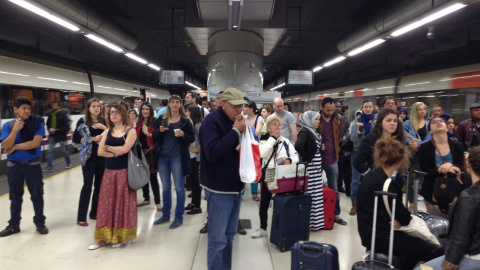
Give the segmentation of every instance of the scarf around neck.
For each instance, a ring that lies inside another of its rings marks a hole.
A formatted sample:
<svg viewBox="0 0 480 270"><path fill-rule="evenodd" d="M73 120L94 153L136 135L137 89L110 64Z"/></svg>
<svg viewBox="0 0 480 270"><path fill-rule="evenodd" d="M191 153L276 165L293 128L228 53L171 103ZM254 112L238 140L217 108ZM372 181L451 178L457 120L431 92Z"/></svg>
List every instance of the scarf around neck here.
<svg viewBox="0 0 480 270"><path fill-rule="evenodd" d="M372 129L372 122L375 118L375 114L373 113L369 115L368 115L363 112L358 121L363 123L363 127L365 130L365 136L369 135Z"/></svg>

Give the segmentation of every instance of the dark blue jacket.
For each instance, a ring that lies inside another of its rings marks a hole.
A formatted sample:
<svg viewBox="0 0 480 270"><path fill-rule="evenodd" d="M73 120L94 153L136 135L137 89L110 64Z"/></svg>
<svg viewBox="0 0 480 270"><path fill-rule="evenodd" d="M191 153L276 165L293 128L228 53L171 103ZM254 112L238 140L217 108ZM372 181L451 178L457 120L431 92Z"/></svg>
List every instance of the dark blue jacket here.
<svg viewBox="0 0 480 270"><path fill-rule="evenodd" d="M183 178L191 173L191 166L190 153L188 149L190 143L195 142L194 131L193 126L190 118L183 118L183 116L180 120L180 128L184 133L184 137L175 137L181 145L180 150L182 166ZM164 119L159 117L155 122L154 129L152 136L156 149L155 154L154 163L158 165L158 160L159 158L164 136L167 132L160 132L159 129Z"/></svg>
<svg viewBox="0 0 480 270"><path fill-rule="evenodd" d="M201 160L201 184L210 191L218 193L233 194L237 194L241 192L243 188L243 184L240 179L239 172L239 154L236 148L239 144L239 137L237 132L233 128L233 123L220 106L217 109L206 116L200 128Z"/></svg>

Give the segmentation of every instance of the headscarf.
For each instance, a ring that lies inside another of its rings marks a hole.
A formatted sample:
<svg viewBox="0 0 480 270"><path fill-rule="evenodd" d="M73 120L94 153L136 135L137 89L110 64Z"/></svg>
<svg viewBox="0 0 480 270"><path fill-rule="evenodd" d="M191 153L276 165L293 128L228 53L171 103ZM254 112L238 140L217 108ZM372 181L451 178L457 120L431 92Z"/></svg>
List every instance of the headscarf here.
<svg viewBox="0 0 480 270"><path fill-rule="evenodd" d="M409 120L408 111L407 109L403 108L399 110L399 114L401 113L405 113L406 117L403 121L405 122L405 121Z"/></svg>
<svg viewBox="0 0 480 270"><path fill-rule="evenodd" d="M365 136L370 134L370 133L372 129L372 123L375 118L375 114L373 113L372 113L369 115L368 115L363 112L358 121L363 123L363 127L365 130Z"/></svg>
<svg viewBox="0 0 480 270"><path fill-rule="evenodd" d="M321 143L322 138L321 136L313 126L313 122L316 118L320 116L319 112L313 111L305 111L300 117L300 125L304 128L309 132L313 134L316 139L318 143Z"/></svg>

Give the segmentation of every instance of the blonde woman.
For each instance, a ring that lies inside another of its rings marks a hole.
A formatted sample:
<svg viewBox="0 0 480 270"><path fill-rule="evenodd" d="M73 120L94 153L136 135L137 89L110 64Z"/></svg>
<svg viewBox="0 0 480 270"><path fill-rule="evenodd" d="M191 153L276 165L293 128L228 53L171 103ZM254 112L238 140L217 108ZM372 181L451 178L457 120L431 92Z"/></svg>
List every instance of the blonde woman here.
<svg viewBox="0 0 480 270"><path fill-rule="evenodd" d="M412 152L417 152L420 146L424 143L431 140L431 135L427 129L429 122L426 118L427 112L427 106L422 102L417 102L413 104L410 115L410 119L404 122L404 130L409 134L406 134L406 142Z"/></svg>
<svg viewBox="0 0 480 270"><path fill-rule="evenodd" d="M173 175L177 200L174 221L170 224L170 229L175 229L183 224L183 219L185 199L184 177L191 173L191 164L189 148L190 144L195 141L193 126L191 119L186 114L179 95L172 95L168 102L168 109L164 116L156 121L152 136L154 142L157 147L158 165L163 188L163 194L164 206L162 212L162 217L154 222L155 225L165 223L170 221L170 217L172 205L171 186L171 175Z"/></svg>

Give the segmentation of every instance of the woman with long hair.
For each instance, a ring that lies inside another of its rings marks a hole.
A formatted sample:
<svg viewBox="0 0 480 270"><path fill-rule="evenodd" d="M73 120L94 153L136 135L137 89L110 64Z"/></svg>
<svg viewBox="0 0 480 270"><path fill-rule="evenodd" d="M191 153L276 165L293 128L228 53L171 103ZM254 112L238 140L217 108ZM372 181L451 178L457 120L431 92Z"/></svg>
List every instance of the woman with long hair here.
<svg viewBox="0 0 480 270"><path fill-rule="evenodd" d="M405 138L405 142L409 147L413 155L411 159L411 168L415 169L419 169L418 155L417 154L420 146L431 139L431 134L428 132L427 128L429 124L429 120L426 120L427 112L427 106L422 102L417 102L413 104L410 115L410 119L404 122ZM413 188L411 184L407 186L408 190L408 201L410 202L409 209L411 212L414 206L413 197ZM410 179L414 179L414 174L410 171Z"/></svg>
<svg viewBox="0 0 480 270"><path fill-rule="evenodd" d="M111 108L107 117L108 132L103 136L98 149L98 155L106 158L105 166L105 170L100 191L98 206L97 220L95 232L95 243L89 247L90 251L111 243L113 248L117 248L137 238L137 220L136 191L131 189L128 184L128 154L137 139L137 135L134 129L128 127L128 117L123 105L115 104Z"/></svg>
<svg viewBox="0 0 480 270"><path fill-rule="evenodd" d="M265 124L267 119L273 112L273 110L271 106L267 104L262 107L260 115L262 116L263 120L263 121ZM268 140L269 136L268 132L266 128L266 125L264 124L261 131L261 134L260 141Z"/></svg>
<svg viewBox="0 0 480 270"><path fill-rule="evenodd" d="M128 111L128 120L129 118L128 126L134 128L136 128L137 123L138 119L138 115L135 109L131 109L129 110Z"/></svg>
<svg viewBox="0 0 480 270"><path fill-rule="evenodd" d="M373 112L373 102L369 100L364 100L361 107L361 114L359 118L352 121L350 125L350 140L354 143L353 150L351 153L352 178L351 183L351 193L352 205L351 214L354 214L354 207L353 202L357 197L358 188L359 188L362 176L358 170L354 167L353 163L356 157L357 152L359 149L362 141L366 136L370 134L375 116Z"/></svg>
<svg viewBox="0 0 480 270"><path fill-rule="evenodd" d="M448 173L456 174L461 172L461 170L464 166L464 151L462 143L448 138L447 130L447 126L443 118L435 117L429 121L429 129L432 139L429 141L421 145L418 154L419 165L421 170L428 173L424 178L420 194L424 197L424 201L428 212L433 214L434 204L432 200L435 178Z"/></svg>
<svg viewBox="0 0 480 270"><path fill-rule="evenodd" d="M383 191L387 181L391 180L394 172L397 171L405 172L409 165L409 159L410 153L406 146L395 138L390 137L388 138L382 138L375 143L374 150L374 169L369 172L363 179L358 191L358 211L357 215L358 229L362 245L367 248L371 247L374 207L375 191ZM394 229L393 254L404 258L404 264L402 270L410 270L420 261L425 261L437 257L443 253L443 247L435 245L397 230L402 226L408 225L411 220L411 215L407 208L402 204L403 193L402 191L403 181L397 179L390 182L387 188L388 192L397 194L396 201ZM377 212L375 246L375 251L379 253L388 254L391 223L391 217L386 208L392 208L392 198L388 197L388 205L378 207ZM379 200L379 204L383 204L383 200Z"/></svg>
<svg viewBox="0 0 480 270"><path fill-rule="evenodd" d="M245 124L250 127L254 135L254 137L258 142L263 126L263 118L259 115L258 114L258 110L254 101L248 101L246 102L248 103L243 106L243 112L245 120ZM251 189L252 199L256 201L260 201L260 197L258 195L258 183L251 183Z"/></svg>
<svg viewBox="0 0 480 270"><path fill-rule="evenodd" d="M322 163L321 150L323 150L321 142L322 138L317 129L320 123L320 116L319 112L313 111L307 111L300 116L300 124L302 128L298 134L297 140L295 144L295 148L304 162L308 162L306 169L309 176L308 185L306 193L312 196L312 202L310 218L310 231L314 232L324 228L324 217L323 194Z"/></svg>
<svg viewBox="0 0 480 270"><path fill-rule="evenodd" d="M457 201L453 203L449 212L449 220L450 232L448 241L446 247L446 254L424 264L434 269L461 270L475 270L480 269L480 210L480 147L472 147L467 158L466 167L467 172L471 175L473 184L461 193Z"/></svg>
<svg viewBox="0 0 480 270"><path fill-rule="evenodd" d="M87 218L87 214L90 202L90 198L92 193L92 183L94 187L93 195L91 199L91 209L89 215L90 219L96 219L97 213L97 208L100 189L105 168L105 158L98 155L98 145L102 138L102 133L107 129L105 120L100 115L101 111L99 99L95 98L92 98L87 101L85 111L85 116L78 120L75 131L74 130L72 141L77 144L83 143L85 139L91 147L89 158L87 153L85 153L86 162L82 161L83 185L80 194L77 218L77 224L81 226L88 226Z"/></svg>
<svg viewBox="0 0 480 270"><path fill-rule="evenodd" d="M190 154L188 148L195 140L192 122L185 113L180 97L177 95L172 95L168 102L168 109L164 116L156 121L152 137L157 147L158 165L163 188L163 193L164 205L161 218L154 222L156 225L168 222L170 219L172 205L171 188L171 174L173 177L177 199L174 221L170 225L170 229L175 229L183 224L183 219L185 199L184 177L191 173L191 165Z"/></svg>
<svg viewBox="0 0 480 270"><path fill-rule="evenodd" d="M399 118L399 114L396 110L389 108L383 108L377 115L377 120L370 134L365 137L362 141L355 158L352 162L355 169L364 177L373 167L373 148L376 142L381 139L395 138L398 142L404 143L404 132L402 123ZM357 199L352 197L352 208L349 215L356 215Z"/></svg>
<svg viewBox="0 0 480 270"><path fill-rule="evenodd" d="M199 107L195 105L189 105L186 110L186 114L192 121L194 127L194 131L195 141L191 143L188 148L190 152L190 159L192 168L191 173L187 176L189 177L192 189L192 198L191 202L185 208L185 210L188 210L187 215L202 213L201 204L201 191L199 177L200 151L201 145L200 147L199 133L200 127L203 120L203 117Z"/></svg>
<svg viewBox="0 0 480 270"><path fill-rule="evenodd" d="M158 181L157 176L158 168L154 161L154 145L152 137L154 126L156 119L154 116L154 111L152 106L148 103L143 103L140 107L141 118L138 120L136 128L137 136L141 145L142 150L144 154L150 169L150 182L151 184L157 211L162 211L163 208L161 204L160 190ZM150 203L149 184L147 183L142 189L144 201L136 205L139 207L151 204Z"/></svg>

